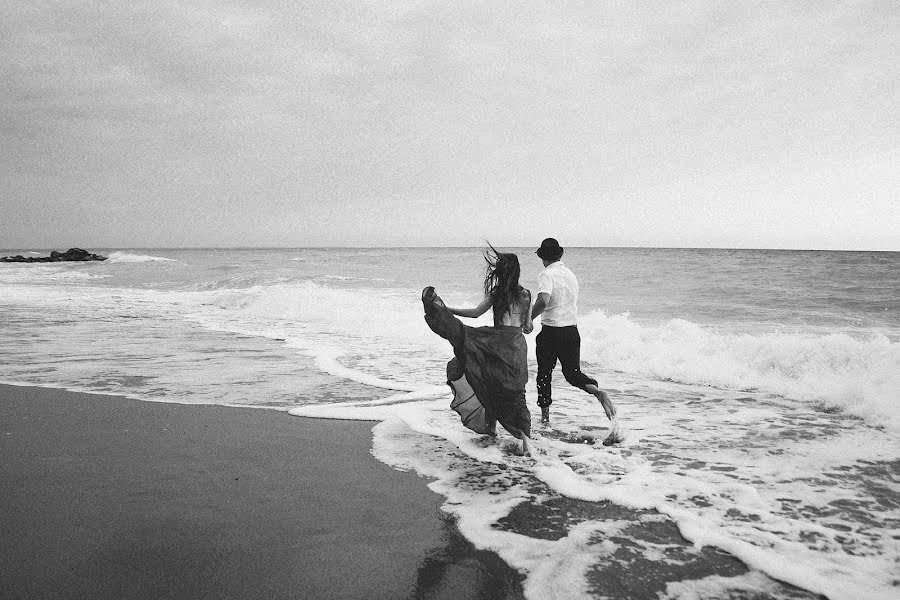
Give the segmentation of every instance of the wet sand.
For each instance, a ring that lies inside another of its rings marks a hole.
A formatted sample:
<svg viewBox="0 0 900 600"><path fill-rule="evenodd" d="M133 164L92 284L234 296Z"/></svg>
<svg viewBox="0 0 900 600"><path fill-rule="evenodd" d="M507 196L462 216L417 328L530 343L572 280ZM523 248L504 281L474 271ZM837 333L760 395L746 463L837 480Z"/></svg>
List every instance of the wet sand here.
<svg viewBox="0 0 900 600"><path fill-rule="evenodd" d="M452 520L439 510L443 498L427 489L427 479L393 470L370 456L372 423L297 418L271 410L155 403L45 388L0 386L0 598L175 598L420 599L455 598L521 598L521 576L490 552L477 551L457 532Z"/></svg>

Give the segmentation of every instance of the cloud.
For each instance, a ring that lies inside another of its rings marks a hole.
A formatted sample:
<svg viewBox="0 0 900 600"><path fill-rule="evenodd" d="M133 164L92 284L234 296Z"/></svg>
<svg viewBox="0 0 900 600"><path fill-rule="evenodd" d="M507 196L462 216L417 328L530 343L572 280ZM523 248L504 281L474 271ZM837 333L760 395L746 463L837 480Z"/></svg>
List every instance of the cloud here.
<svg viewBox="0 0 900 600"><path fill-rule="evenodd" d="M64 229L46 227L50 214L68 213L67 227L113 244L172 245L286 244L479 243L479 236L521 236L526 246L550 224L582 243L611 238L617 244L704 245L734 241L800 246L841 222L870 223L880 244L895 244L897 179L891 175L900 137L895 111L899 7L894 3L739 4L527 3L504 5L429 2L187 3L6 2L0 3L0 132L7 142L0 151L0 177L10 212L27 218L0 222L0 236L25 243L36 236L59 236ZM835 237L843 246L865 244L863 226ZM96 207L102 229L81 211L85 205ZM782 210L787 201L803 209Z"/></svg>

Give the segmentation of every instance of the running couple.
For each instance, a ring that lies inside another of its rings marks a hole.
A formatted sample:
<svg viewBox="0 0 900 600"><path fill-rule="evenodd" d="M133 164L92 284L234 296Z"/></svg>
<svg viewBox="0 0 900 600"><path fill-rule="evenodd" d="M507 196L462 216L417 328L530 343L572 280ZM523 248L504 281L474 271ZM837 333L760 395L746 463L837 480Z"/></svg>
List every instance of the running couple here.
<svg viewBox="0 0 900 600"><path fill-rule="evenodd" d="M483 300L474 308L448 308L430 286L422 292L426 323L433 331L451 343L455 357L447 364L447 379L454 393L451 407L459 413L465 426L478 433L495 435L497 422L522 442L522 454L530 455L531 416L525 401L525 388L528 380L526 335L533 331L533 319L540 315L542 319L541 331L536 339L538 405L541 409L543 423L549 423L552 372L559 360L565 379L571 384L595 396L614 425L604 445L622 441L615 426L616 410L607 393L599 389L597 382L580 371L580 338L576 323L578 288L577 278L561 261L563 250L554 238L546 238L536 252L545 267L538 277L538 296L533 306L530 292L519 284L520 266L516 254L499 252L491 246L483 253L487 264ZM462 324L456 316L476 318L483 314L492 308L494 326L473 328Z"/></svg>

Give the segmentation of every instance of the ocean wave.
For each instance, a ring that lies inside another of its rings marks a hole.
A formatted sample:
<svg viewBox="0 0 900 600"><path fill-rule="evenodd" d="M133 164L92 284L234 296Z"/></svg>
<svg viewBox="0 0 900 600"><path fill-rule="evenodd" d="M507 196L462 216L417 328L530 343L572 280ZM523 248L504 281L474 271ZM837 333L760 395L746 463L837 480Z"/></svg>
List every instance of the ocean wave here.
<svg viewBox="0 0 900 600"><path fill-rule="evenodd" d="M9 266L0 270L0 283L17 284L64 282L81 282L89 280L105 279L112 276L104 274L75 269L68 265L78 265L82 263L70 263L64 266L37 265L33 264Z"/></svg>
<svg viewBox="0 0 900 600"><path fill-rule="evenodd" d="M356 338L408 340L423 340L435 337L424 325L420 301L416 292L400 290L367 290L343 289L311 281L260 285L240 289L223 289L209 292L208 301L218 307L255 323L300 323L316 326L322 333L351 334Z"/></svg>
<svg viewBox="0 0 900 600"><path fill-rule="evenodd" d="M876 425L887 426L900 432L900 413L895 400L900 381L900 343L890 341L886 336L872 333L856 337L845 333L782 332L776 333L737 333L718 330L680 319L674 319L658 325L638 324L626 314L608 316L599 310L581 321L582 359L603 368L658 380L739 390L760 391L840 409Z"/></svg>
<svg viewBox="0 0 900 600"><path fill-rule="evenodd" d="M192 320L212 329L282 340L288 346L313 359L317 367L328 374L373 387L403 391L417 390L424 383L441 383L444 368L430 368L444 360L449 346L425 327L417 292L401 290L376 291L342 289L311 281L256 286L240 289L221 289L202 292L194 299L184 296L186 302L196 305L201 300L198 311L191 315Z"/></svg>
<svg viewBox="0 0 900 600"><path fill-rule="evenodd" d="M131 254L119 251L111 253L108 257L108 261L114 263L130 263L153 262L177 262L173 259L149 255Z"/></svg>
<svg viewBox="0 0 900 600"><path fill-rule="evenodd" d="M786 332L726 330L677 319L658 324L637 323L628 314L608 315L600 311L583 316L579 323L585 371L596 375L609 370L641 379L772 394L842 410L876 425L900 431L900 411L895 402L896 390L900 385L900 344L879 333L852 334L809 329ZM424 378L429 381L444 374L433 366L447 359L449 347L425 326L418 294L412 290L355 290L306 281L205 292L202 322L217 329L254 331L272 338L285 338L289 345L317 359L318 366L329 373L366 384L401 390L413 389ZM448 295L448 304L468 304L472 299ZM490 324L486 318L464 321L475 326Z"/></svg>
<svg viewBox="0 0 900 600"><path fill-rule="evenodd" d="M318 278L324 281L329 281L329 280L341 282L344 281L355 281L378 282L386 282L389 280L382 278L360 277L349 276L335 275L325 275Z"/></svg>

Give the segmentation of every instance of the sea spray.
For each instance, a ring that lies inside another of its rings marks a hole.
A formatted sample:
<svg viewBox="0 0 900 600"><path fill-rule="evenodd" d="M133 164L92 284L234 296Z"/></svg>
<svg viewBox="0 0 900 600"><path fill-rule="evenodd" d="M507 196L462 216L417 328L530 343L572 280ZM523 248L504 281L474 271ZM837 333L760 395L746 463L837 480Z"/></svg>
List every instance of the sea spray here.
<svg viewBox="0 0 900 600"><path fill-rule="evenodd" d="M133 263L156 262L173 262L175 259L151 255L139 254L134 254L121 251L116 251L109 254L108 259L111 263Z"/></svg>

